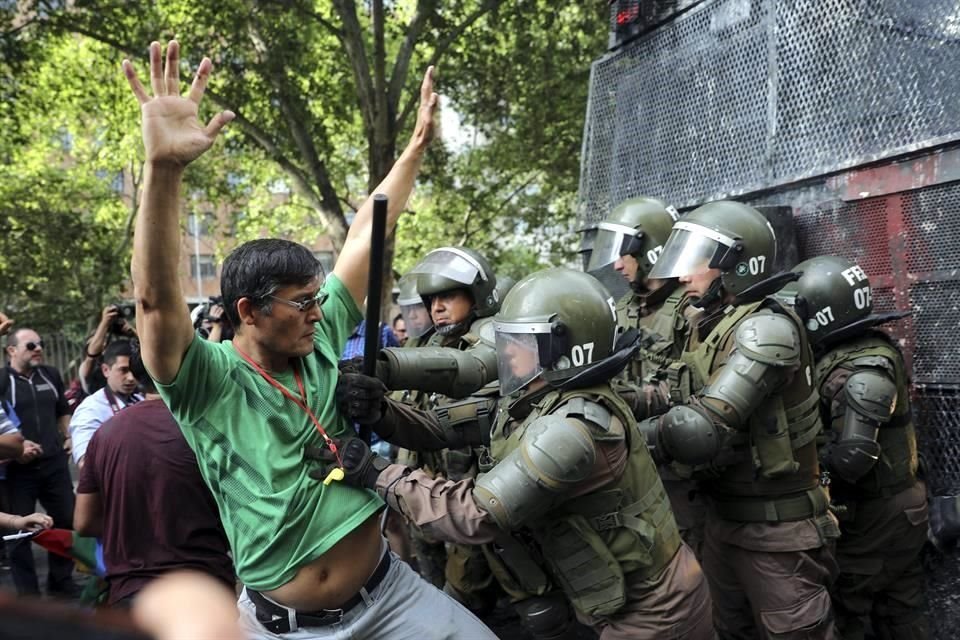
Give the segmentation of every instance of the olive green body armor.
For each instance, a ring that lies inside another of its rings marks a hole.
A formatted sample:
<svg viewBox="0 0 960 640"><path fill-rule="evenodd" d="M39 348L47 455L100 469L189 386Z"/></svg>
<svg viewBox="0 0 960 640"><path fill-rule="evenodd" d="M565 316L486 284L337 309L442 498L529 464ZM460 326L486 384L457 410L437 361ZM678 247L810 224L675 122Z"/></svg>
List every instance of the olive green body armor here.
<svg viewBox="0 0 960 640"><path fill-rule="evenodd" d="M629 329L637 329L641 335L641 346L637 355L628 366L626 373L629 381L635 384L651 383L666 379L670 365L680 358L689 330L689 325L684 313L689 305L688 298L681 289L674 292L654 311L643 305L639 296L632 292L625 294L618 303L617 308L618 331L623 332Z"/></svg>
<svg viewBox="0 0 960 640"><path fill-rule="evenodd" d="M491 458L480 470L487 471L520 447L528 427L543 416L575 419L587 425L595 445L614 442L625 442L629 457L621 476L614 482L594 491L565 500L558 495L554 505L541 515L536 515L484 548L495 574L508 592L539 595L560 587L578 611L588 615L602 616L614 614L626 601L627 574L632 582L656 577L674 556L680 546L680 536L664 489L644 440L637 435L635 421L628 407L607 384L568 391L551 391L533 404L530 413L521 419L513 419L502 401L491 437Z"/></svg>
<svg viewBox="0 0 960 640"><path fill-rule="evenodd" d="M819 481L819 468L815 441L820 429L819 398L813 379L813 355L801 322L791 310L768 299L759 302L727 307L703 340L695 329L691 332L680 362L672 367L671 380L677 401L684 401L694 394L703 399L715 375L731 356L738 327L752 318L763 320L766 314L784 314L795 324L797 331L799 361L789 383L779 391L766 398L735 431L728 431L719 455L709 467L695 470L695 477L710 480L701 484L723 519L744 522L773 522L802 520L826 515L829 500Z"/></svg>
<svg viewBox="0 0 960 640"><path fill-rule="evenodd" d="M404 462L413 467L424 467L433 475L440 473L452 480L458 480L467 475L473 475L476 470L474 462L478 452L469 447L460 449L437 451L404 452ZM482 318L473 322L468 332L460 336L444 336L434 332L422 337L412 344L410 339L403 348L425 346L455 348L461 350L470 349L482 341L481 335L490 333L492 322L489 318ZM436 410L440 405L450 401L446 396L414 390L405 390L392 393L391 398L404 402L422 410Z"/></svg>
<svg viewBox="0 0 960 640"><path fill-rule="evenodd" d="M872 329L861 336L849 340L826 352L816 363L816 380L820 388L822 415L828 438L834 437L842 427L847 407L844 391L845 380L856 371L868 368L883 373L895 382L897 393L892 418L878 429L877 441L880 445L880 457L871 470L853 485L836 476L832 478L831 491L833 498L840 503L851 499L889 497L913 486L917 481L918 457L916 434L912 420L909 396L909 381L901 353L885 334Z"/></svg>

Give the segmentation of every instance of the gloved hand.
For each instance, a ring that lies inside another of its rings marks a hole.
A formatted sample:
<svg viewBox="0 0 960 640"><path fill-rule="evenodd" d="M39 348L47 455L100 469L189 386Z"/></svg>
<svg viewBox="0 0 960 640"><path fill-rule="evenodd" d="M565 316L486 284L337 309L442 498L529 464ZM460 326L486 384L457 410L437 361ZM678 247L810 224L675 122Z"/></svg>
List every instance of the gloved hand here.
<svg viewBox="0 0 960 640"><path fill-rule="evenodd" d="M378 423L382 419L384 398L387 391L382 382L377 378L366 376L360 373L340 373L335 393L339 411L349 419L360 424L369 425Z"/></svg>
<svg viewBox="0 0 960 640"><path fill-rule="evenodd" d="M368 445L358 438L351 437L343 439L334 439L342 460L344 477L341 482L359 488L375 489L377 479L382 471L390 465L389 461L372 453ZM314 460L324 463L322 467L311 470L308 475L313 479L323 481L339 466L336 456L328 447L306 447L304 451L304 457L309 460Z"/></svg>

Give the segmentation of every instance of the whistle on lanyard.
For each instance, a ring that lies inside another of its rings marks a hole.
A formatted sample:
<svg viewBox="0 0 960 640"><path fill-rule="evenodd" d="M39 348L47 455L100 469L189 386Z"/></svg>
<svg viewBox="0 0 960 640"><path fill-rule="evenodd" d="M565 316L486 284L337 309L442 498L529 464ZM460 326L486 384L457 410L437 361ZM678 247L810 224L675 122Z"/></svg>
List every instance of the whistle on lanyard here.
<svg viewBox="0 0 960 640"><path fill-rule="evenodd" d="M336 467L331 470L323 481L323 486L329 486L333 482L337 481L338 482L344 480L345 476L344 468L340 467Z"/></svg>

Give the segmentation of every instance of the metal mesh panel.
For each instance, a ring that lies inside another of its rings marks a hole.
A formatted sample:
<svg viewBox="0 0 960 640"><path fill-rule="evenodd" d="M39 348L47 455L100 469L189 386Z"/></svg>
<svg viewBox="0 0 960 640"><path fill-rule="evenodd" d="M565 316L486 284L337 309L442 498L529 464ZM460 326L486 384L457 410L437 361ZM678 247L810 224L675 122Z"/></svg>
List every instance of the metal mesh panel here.
<svg viewBox="0 0 960 640"><path fill-rule="evenodd" d="M942 270L955 270L960 268L960 188L955 183L923 189L909 194L904 199L905 221L908 232L906 237L907 262L910 272L922 272Z"/></svg>
<svg viewBox="0 0 960 640"><path fill-rule="evenodd" d="M699 5L594 64L583 149L579 215L585 221L598 219L620 200L641 194L657 196L687 206L726 195L766 188L922 147L955 134L960 126L960 45L960 2L953 0L860 2L853 0L717 0Z"/></svg>
<svg viewBox="0 0 960 640"><path fill-rule="evenodd" d="M928 488L934 495L947 495L960 493L960 396L949 392L932 391L919 393L913 402L914 414L917 425L919 445L926 464Z"/></svg>
<svg viewBox="0 0 960 640"><path fill-rule="evenodd" d="M820 255L840 255L858 263L870 275L889 275L892 271L888 241L886 198L874 198L851 203L831 203L797 215L801 253L805 258Z"/></svg>
<svg viewBox="0 0 960 640"><path fill-rule="evenodd" d="M960 313L960 282L917 283L910 291L911 304L914 310L915 340L915 348L913 356L914 368L914 379L915 383L960 385L960 361L956 348L956 335Z"/></svg>

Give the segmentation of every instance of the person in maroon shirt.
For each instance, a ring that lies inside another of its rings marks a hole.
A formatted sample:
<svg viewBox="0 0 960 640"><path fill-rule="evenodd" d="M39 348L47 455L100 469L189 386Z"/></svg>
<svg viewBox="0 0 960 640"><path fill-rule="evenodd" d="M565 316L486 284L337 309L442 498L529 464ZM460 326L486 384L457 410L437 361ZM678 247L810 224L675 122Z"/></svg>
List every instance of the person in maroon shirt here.
<svg viewBox="0 0 960 640"><path fill-rule="evenodd" d="M130 365L147 394L145 400L124 409L103 424L89 444L79 481L74 519L75 528L82 535L99 537L103 544L103 556L109 590L107 604L126 604L151 581L165 573L180 569L198 570L220 580L233 590L235 578L227 540L212 496L203 481L195 458L172 415L155 391L153 385L136 351Z"/></svg>

